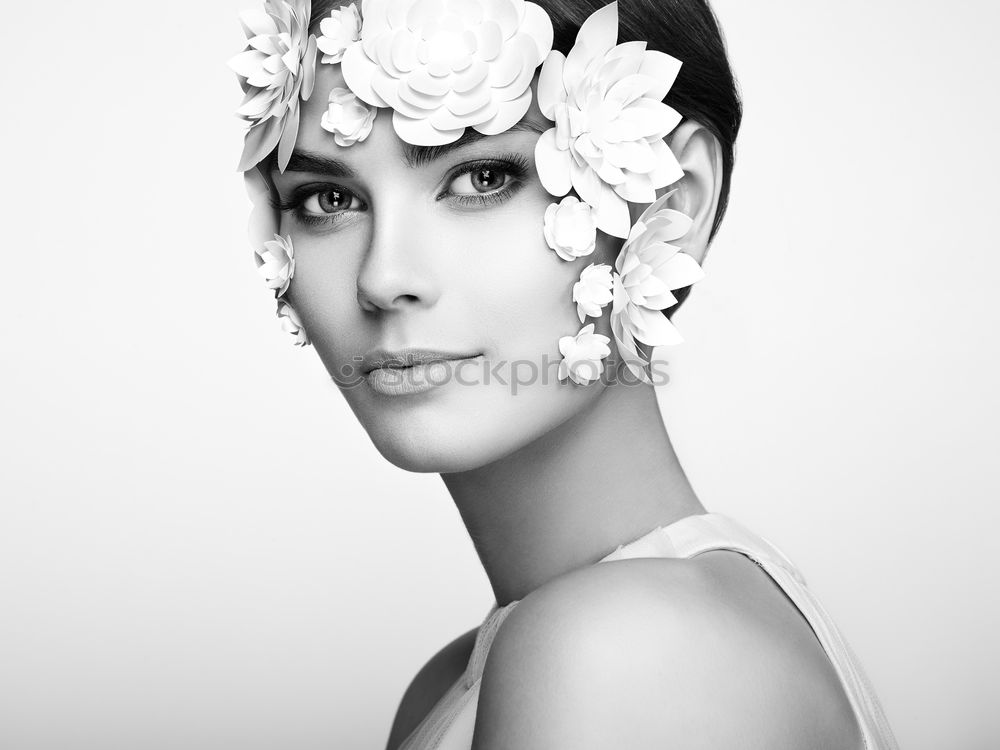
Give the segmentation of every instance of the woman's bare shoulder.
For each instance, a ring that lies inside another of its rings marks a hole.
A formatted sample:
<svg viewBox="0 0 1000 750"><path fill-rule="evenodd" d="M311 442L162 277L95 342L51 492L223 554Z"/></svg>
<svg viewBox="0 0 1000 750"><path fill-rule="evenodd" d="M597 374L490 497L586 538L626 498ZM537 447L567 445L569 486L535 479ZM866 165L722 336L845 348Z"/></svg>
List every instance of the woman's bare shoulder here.
<svg viewBox="0 0 1000 750"><path fill-rule="evenodd" d="M854 714L834 669L808 624L772 580L749 559L731 552L711 552L690 560L643 558L603 563L568 573L529 594L515 607L498 632L484 668L473 750L593 748L619 747L682 746L691 750L811 748L815 750L857 750L863 744Z"/></svg>
<svg viewBox="0 0 1000 750"><path fill-rule="evenodd" d="M387 750L394 750L400 746L446 692L463 674L474 647L478 626L462 634L446 645L427 661L414 677L405 691L398 707L387 744Z"/></svg>

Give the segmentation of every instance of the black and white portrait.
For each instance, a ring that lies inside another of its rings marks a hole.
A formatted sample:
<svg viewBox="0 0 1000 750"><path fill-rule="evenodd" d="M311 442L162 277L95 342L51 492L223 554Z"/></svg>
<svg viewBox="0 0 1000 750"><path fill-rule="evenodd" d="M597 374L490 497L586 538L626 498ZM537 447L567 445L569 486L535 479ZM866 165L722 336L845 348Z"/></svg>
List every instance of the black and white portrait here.
<svg viewBox="0 0 1000 750"><path fill-rule="evenodd" d="M997 312L992 307L1000 275L994 231L998 9L983 0L822 4L772 0L237 0L199 5L53 1L9 7L6 289L0 477L0 750L990 750L1000 746L995 683L1000 622L993 543L1000 516Z"/></svg>

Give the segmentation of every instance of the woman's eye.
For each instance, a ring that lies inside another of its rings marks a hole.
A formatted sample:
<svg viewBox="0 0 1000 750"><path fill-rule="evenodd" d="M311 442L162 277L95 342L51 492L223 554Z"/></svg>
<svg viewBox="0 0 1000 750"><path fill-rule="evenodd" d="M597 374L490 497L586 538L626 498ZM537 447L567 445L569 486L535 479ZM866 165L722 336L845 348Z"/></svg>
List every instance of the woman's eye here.
<svg viewBox="0 0 1000 750"><path fill-rule="evenodd" d="M335 188L312 194L302 204L305 212L309 214L330 214L358 208L360 204L358 198L348 191Z"/></svg>
<svg viewBox="0 0 1000 750"><path fill-rule="evenodd" d="M507 171L493 167L483 167L474 169L455 178L449 187L449 193L456 195L474 195L494 192L505 187L509 184L511 176Z"/></svg>

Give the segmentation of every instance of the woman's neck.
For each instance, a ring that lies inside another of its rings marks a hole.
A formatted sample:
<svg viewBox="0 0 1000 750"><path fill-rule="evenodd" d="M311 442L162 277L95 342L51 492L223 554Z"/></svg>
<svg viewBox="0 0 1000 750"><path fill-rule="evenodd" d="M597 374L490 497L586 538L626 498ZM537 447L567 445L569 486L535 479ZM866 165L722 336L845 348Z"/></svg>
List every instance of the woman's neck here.
<svg viewBox="0 0 1000 750"><path fill-rule="evenodd" d="M704 511L679 463L667 434L652 386L608 386L592 406L538 440L497 462L466 472L441 475L458 508L489 579L498 605L503 606L562 574L598 561L618 547L657 527Z"/></svg>

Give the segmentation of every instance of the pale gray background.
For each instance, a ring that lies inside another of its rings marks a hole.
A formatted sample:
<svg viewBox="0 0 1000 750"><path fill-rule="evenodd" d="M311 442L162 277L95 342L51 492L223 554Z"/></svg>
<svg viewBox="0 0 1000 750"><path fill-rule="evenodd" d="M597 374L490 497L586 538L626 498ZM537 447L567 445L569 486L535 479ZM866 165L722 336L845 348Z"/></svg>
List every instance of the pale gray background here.
<svg viewBox="0 0 1000 750"><path fill-rule="evenodd" d="M245 243L247 204L235 167L241 146L236 79L223 64L243 44L235 13L251 0L153 4L118 1L11 3L5 23L5 240L0 535L0 746L5 750L144 750L381 748L403 688L426 657L485 616L493 597L440 479L397 471L376 453L310 350L297 350L280 330ZM860 654L905 749L995 749L999 739L996 557L998 478L997 226L997 4L991 0L717 1L747 105L730 217L706 264L708 275L677 319L689 343L670 353L675 380L661 395L668 424L699 493L710 508L734 516L781 546L797 563Z"/></svg>

